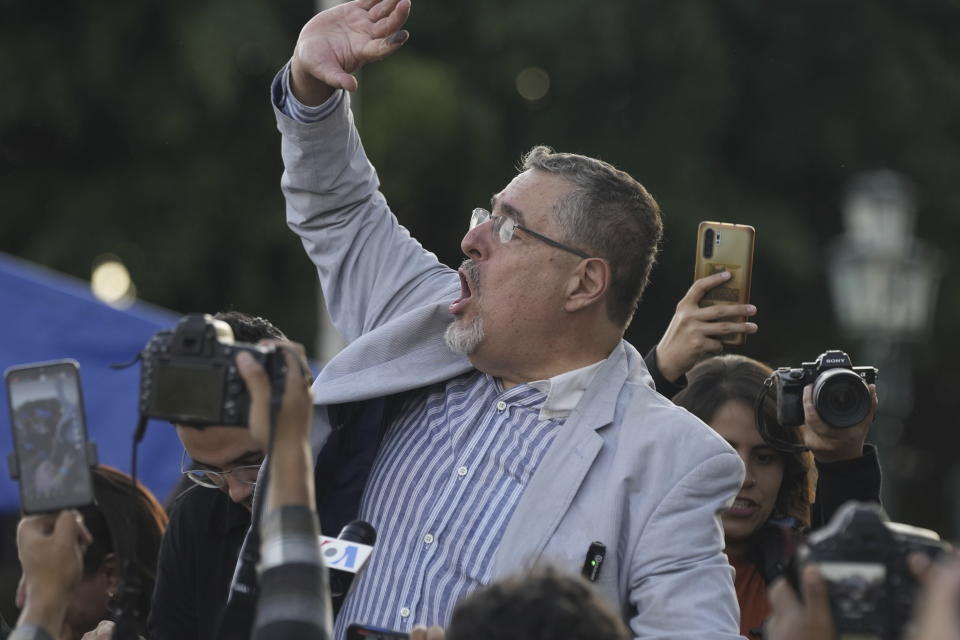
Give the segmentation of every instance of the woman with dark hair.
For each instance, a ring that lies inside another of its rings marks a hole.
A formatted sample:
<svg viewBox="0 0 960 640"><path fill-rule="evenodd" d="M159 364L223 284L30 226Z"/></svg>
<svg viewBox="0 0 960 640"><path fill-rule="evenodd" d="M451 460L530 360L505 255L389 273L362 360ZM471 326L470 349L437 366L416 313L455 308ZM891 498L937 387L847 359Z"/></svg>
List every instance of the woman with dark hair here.
<svg viewBox="0 0 960 640"><path fill-rule="evenodd" d="M709 358L696 365L686 374L687 386L672 399L708 424L732 446L742 458L746 471L745 480L733 504L722 516L727 555L736 572L735 585L741 610L741 635L759 638L759 630L769 611L766 590L768 584L783 572L786 547L800 533L824 524L838 506L849 500L879 502L880 474L875 449L864 441L876 408L876 388L871 384L873 408L862 423L847 429L838 429L825 424L817 414L811 399L809 385L804 391L805 424L797 428L784 428L777 423L775 399L768 394L763 405L763 414L768 429L777 440L809 448L805 452L779 450L763 439L758 428L755 407L772 368L755 360L740 355L725 355Z"/></svg>
<svg viewBox="0 0 960 640"><path fill-rule="evenodd" d="M167 521L167 516L156 499L148 489L140 485L135 495L131 492L130 476L109 466L99 465L93 469L93 480L95 504L79 509L84 524L93 539L84 552L82 576L73 593L58 640L79 640L83 634L96 628L99 621L112 619L123 577L125 563L129 560L139 583L139 595L136 603L138 614L137 626L141 635L146 635L146 622L150 607L160 543ZM23 606L23 582L17 596L18 606Z"/></svg>

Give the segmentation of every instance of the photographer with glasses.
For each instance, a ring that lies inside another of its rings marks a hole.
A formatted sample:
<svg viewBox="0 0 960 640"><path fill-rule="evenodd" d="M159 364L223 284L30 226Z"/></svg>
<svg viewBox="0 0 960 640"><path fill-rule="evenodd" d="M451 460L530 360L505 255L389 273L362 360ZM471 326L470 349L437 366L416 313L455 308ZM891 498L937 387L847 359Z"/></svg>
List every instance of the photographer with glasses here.
<svg viewBox="0 0 960 640"><path fill-rule="evenodd" d="M190 486L176 498L170 512L170 522L162 542L157 572L157 580L148 627L151 640L206 640L215 636L228 595L241 547L251 522L251 506L258 473L265 454L262 444L251 436L250 429L226 426L212 426L201 429L177 425L175 429L184 447L180 468ZM229 324L237 342L256 343L263 339L285 340L282 332L265 319L230 310L214 317Z"/></svg>

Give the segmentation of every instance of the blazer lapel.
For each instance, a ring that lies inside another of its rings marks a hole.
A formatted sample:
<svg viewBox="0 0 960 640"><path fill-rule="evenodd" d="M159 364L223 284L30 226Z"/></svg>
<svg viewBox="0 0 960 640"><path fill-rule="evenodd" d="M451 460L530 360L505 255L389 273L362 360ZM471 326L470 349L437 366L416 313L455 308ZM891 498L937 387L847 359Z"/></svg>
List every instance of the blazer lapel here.
<svg viewBox="0 0 960 640"><path fill-rule="evenodd" d="M603 439L596 431L612 423L615 413L617 400L628 372L627 355L622 341L598 373L575 409L558 432L553 443L531 479L505 531L495 558L492 576L496 579L512 574L535 563L567 511L603 445Z"/></svg>
<svg viewBox="0 0 960 640"><path fill-rule="evenodd" d="M470 362L463 356L453 353L445 344L444 333L452 318L445 303L438 303L410 311L352 342L325 366L313 384L314 402L318 405L328 405L386 396L448 380L472 369Z"/></svg>

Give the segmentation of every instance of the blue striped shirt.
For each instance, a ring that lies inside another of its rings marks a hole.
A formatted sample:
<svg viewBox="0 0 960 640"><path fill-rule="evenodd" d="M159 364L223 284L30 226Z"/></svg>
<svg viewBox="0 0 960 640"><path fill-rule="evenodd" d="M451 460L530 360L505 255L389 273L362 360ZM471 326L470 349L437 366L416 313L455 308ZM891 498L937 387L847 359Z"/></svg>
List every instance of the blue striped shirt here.
<svg viewBox="0 0 960 640"><path fill-rule="evenodd" d="M361 503L360 517L374 525L378 533L374 553L350 592L337 619L336 636L341 639L351 621L406 631L416 624L447 624L455 604L477 587L490 581L494 557L504 530L528 482L547 451L563 419L541 419L540 411L547 394L527 383L504 391L499 381L482 372L475 371L424 390L405 405L387 433L376 460Z"/></svg>

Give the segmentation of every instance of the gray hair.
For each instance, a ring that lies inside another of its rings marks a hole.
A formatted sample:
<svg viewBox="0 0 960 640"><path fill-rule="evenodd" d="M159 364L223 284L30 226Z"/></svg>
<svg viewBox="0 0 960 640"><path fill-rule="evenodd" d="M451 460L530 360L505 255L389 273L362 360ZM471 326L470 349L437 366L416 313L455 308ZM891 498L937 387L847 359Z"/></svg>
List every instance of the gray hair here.
<svg viewBox="0 0 960 640"><path fill-rule="evenodd" d="M607 261L612 271L612 280L607 302L607 313L610 320L625 327L629 325L649 278L656 257L663 231L659 205L643 186L628 174L601 160L575 154L554 152L549 146L534 146L522 159L522 170L534 169L561 176L574 185L574 189L556 204L554 212L565 242Z"/></svg>

